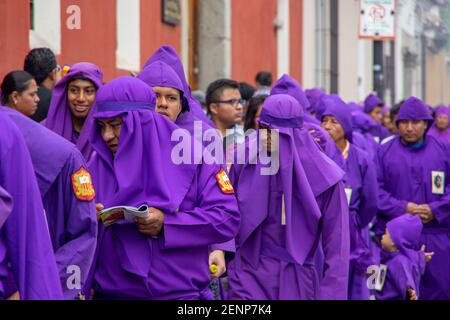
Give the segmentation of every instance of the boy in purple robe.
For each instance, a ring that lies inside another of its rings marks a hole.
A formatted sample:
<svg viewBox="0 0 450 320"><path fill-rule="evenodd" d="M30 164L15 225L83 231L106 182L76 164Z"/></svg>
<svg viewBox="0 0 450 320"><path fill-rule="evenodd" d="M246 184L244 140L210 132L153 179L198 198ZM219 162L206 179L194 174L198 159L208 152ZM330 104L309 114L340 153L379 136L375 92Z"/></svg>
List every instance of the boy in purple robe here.
<svg viewBox="0 0 450 320"><path fill-rule="evenodd" d="M400 136L395 138L381 146L378 151L378 173L380 201L376 227L377 235L381 236L385 229L386 222L406 213L416 215L421 218L424 225L420 240L431 251L436 252L435 256L426 269L421 285L421 298L426 299L450 299L450 275L448 271L450 267L450 178L450 149L431 136L426 136L426 132L433 120L429 114L428 109L424 103L415 97L411 97L403 103L398 114L396 123Z"/></svg>
<svg viewBox="0 0 450 320"><path fill-rule="evenodd" d="M0 230L0 298L8 298L13 292L4 287L9 271L13 274L22 300L41 300L62 299L62 291L47 225L37 183L34 175L32 163L25 143L21 134L17 128L7 116L0 114L0 123L3 131L0 137L0 184L11 196L13 203L13 208Z"/></svg>
<svg viewBox="0 0 450 320"><path fill-rule="evenodd" d="M420 281L425 271L425 264L430 261L434 253L425 253L425 246L419 249L420 242L419 241L423 227L422 223L419 217L415 215L404 214L387 223L385 232L381 239L381 243L384 257L381 262L386 266L386 273L382 288L376 291L376 300L418 300L421 298L420 293Z"/></svg>
<svg viewBox="0 0 450 320"><path fill-rule="evenodd" d="M349 203L350 248L349 297L350 300L369 300L370 293L366 283L366 268L374 263L370 250L370 236L368 226L375 216L378 208L377 179L375 166L367 153L353 144L353 134L351 116L344 102L339 99L329 104L322 116L322 126L330 135L342 153L345 160L345 175L344 180Z"/></svg>
<svg viewBox="0 0 450 320"><path fill-rule="evenodd" d="M55 254L65 298L69 300L76 298L86 280L94 255L97 236L97 222L93 200L95 193L91 183L80 185L79 181L85 177L90 178L84 158L75 146L50 130L9 108L0 108L0 113L6 114L16 125L24 137L32 160L46 215L53 247Z"/></svg>
<svg viewBox="0 0 450 320"><path fill-rule="evenodd" d="M433 125L430 129L427 134L433 137L437 140L443 143L450 145L450 131L449 127L450 109L444 106L441 106L436 109L434 116L435 120Z"/></svg>
<svg viewBox="0 0 450 320"><path fill-rule="evenodd" d="M300 84L294 79L287 75L283 75L275 84L271 90L271 94L286 94L295 98L303 109L304 118L303 127L306 130L312 135L314 139L325 153L328 156L337 164L342 168L344 164L344 161L341 154L334 143L325 131L321 128L320 123L316 123L314 118L305 112L309 108L310 103Z"/></svg>
<svg viewBox="0 0 450 320"><path fill-rule="evenodd" d="M234 165L231 172L231 179L235 188L241 215L241 225L236 241L237 250L235 258L230 264L228 272L230 290L229 299L249 300L312 299L347 299L349 249L348 208L342 180L343 173L336 164L319 150L311 135L302 128L303 120L303 110L297 100L286 94L270 96L265 102L260 116L258 133L262 135L261 150L271 150L272 162L279 158L279 170L269 175L263 175L261 169L269 169L260 160L254 164L250 161L243 165ZM318 274L323 267L313 264L319 247L323 249L324 257L324 275ZM279 141L271 139L279 131ZM262 129L269 129L264 136Z"/></svg>
<svg viewBox="0 0 450 320"><path fill-rule="evenodd" d="M189 113L183 112L177 120L178 123L185 122L191 122L193 117L194 119L202 121L203 125L213 129L215 126L213 122L207 117L199 101L196 100L192 94L192 91L186 79L183 66L174 48L170 46L161 46L146 63L142 71L138 77L145 76L145 69L151 64L157 61L162 61L172 68L178 76L182 83L183 87L184 96L187 100L189 108L182 111L189 111ZM141 80L145 80L142 77Z"/></svg>
<svg viewBox="0 0 450 320"><path fill-rule="evenodd" d="M97 202L105 207L121 205L138 206L145 204L149 207L147 218L138 218L131 222L123 221L108 227L101 225L96 258L92 270L92 285L88 284L87 289L93 288L95 299L208 299L212 298L209 288L210 274L208 259L210 245L227 241L234 238L238 230L239 214L233 189L223 168L218 165L177 164L172 153L177 146L170 136L178 127L165 117L154 111L156 98L152 90L141 80L129 77L122 77L109 83L99 90L97 98L97 109L94 115L96 123L91 133L90 140L96 152L88 166L93 176Z"/></svg>
<svg viewBox="0 0 450 320"><path fill-rule="evenodd" d="M47 119L42 122L46 127L63 137L77 146L87 161L91 155L92 151L88 141L88 133L93 121L89 115L94 108L96 93L103 84L103 73L96 65L86 62L82 62L72 66L68 72L57 84L53 89L51 102Z"/></svg>

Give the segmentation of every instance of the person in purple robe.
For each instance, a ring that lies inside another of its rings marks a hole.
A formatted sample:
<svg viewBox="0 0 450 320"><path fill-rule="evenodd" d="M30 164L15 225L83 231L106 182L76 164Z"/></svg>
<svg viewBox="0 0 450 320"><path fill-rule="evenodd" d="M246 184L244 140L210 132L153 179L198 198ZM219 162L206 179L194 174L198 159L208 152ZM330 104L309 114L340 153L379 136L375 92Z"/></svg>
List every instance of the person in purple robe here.
<svg viewBox="0 0 450 320"><path fill-rule="evenodd" d="M12 210L0 229L0 298L5 299L16 291L9 291L7 280L10 271L13 275L19 292L20 300L50 300L63 298L61 284L59 280L58 272L37 182L33 170L31 159L22 135L14 124L6 115L0 114L0 122L2 130L0 137L0 184L11 197L13 202Z"/></svg>
<svg viewBox="0 0 450 320"><path fill-rule="evenodd" d="M450 144L450 131L449 127L450 109L445 106L441 106L436 109L434 116L435 120L433 125L430 129L427 134L433 137L437 140L442 142L446 144Z"/></svg>
<svg viewBox="0 0 450 320"><path fill-rule="evenodd" d="M155 112L156 97L148 85L136 78L122 77L111 82L100 89L97 96L97 108L93 116L96 122L90 134L90 140L95 152L89 164L96 192L96 201L100 207L148 205L149 209L147 218L137 218L133 221L125 220L107 227L101 224L95 260L85 292L92 288L96 299L212 299L210 289L209 247L214 244L229 241L238 233L239 213L233 189L224 168L219 165L177 163L179 159L174 159L173 150L178 146L171 138L172 132L179 128L167 118Z"/></svg>
<svg viewBox="0 0 450 320"><path fill-rule="evenodd" d="M366 283L367 279L366 274L367 267L373 264L374 262L371 256L370 245L369 223L374 219L378 209L377 180L376 169L374 164L367 153L353 144L352 116L348 111L346 104L340 99L329 104L322 116L322 126L330 135L342 153L345 160L345 175L344 180L346 188L345 189L349 205L350 251L349 290L349 300L369 300L370 296L370 292Z"/></svg>
<svg viewBox="0 0 450 320"><path fill-rule="evenodd" d="M399 136L379 147L377 159L380 202L377 216L376 231L379 238L384 231L387 222L406 213L419 216L424 225L420 240L425 245L427 249L436 253L426 270L421 285L421 298L426 299L450 299L450 245L450 173L450 149L431 136L426 136L426 132L433 120L425 104L417 98L411 97L402 104L397 117L397 126L399 130Z"/></svg>
<svg viewBox="0 0 450 320"><path fill-rule="evenodd" d="M435 253L425 253L425 246L420 247L420 241L423 225L419 217L415 215L404 214L388 222L381 241L384 256L381 262L386 268L386 274L384 279L380 279L380 287L375 294L377 300L417 300L421 299L420 286L421 279L426 269L426 263L429 263Z"/></svg>
<svg viewBox="0 0 450 320"><path fill-rule="evenodd" d="M167 51L165 55L160 55L158 50L155 55L159 56L159 60L150 58L155 62L146 65L146 66L137 77L151 87L156 96L156 112L166 117L181 128L185 129L190 133L192 137L195 137L194 126L200 122L202 126L202 137L198 137L203 143L203 133L210 128L209 125L203 126L203 122L190 112L192 103L187 97L185 90L186 90L181 77L185 75L177 73L166 61L174 65L177 60L177 65L182 63L174 51ZM215 280L224 274L226 269L225 251L232 254L235 250L234 240L225 243L211 246L210 264L214 264L219 268L212 276ZM158 49L163 50L164 48Z"/></svg>
<svg viewBox="0 0 450 320"><path fill-rule="evenodd" d="M313 118L304 111L309 107L310 104L300 84L294 79L287 75L283 75L275 84L272 89L271 94L287 94L295 98L303 109L304 118L303 127L306 130L311 134L320 147L325 153L328 156L342 168L344 164L344 161L342 156L338 149L327 133L320 127L320 121L318 125L313 119Z"/></svg>
<svg viewBox="0 0 450 320"><path fill-rule="evenodd" d="M9 108L0 108L0 112L8 116L15 124L24 136L32 161L46 215L54 251L64 292L65 299L69 300L77 297L87 277L94 255L97 236L97 219L93 200L95 193L91 183L81 185L79 181L87 177L90 181L90 175L87 169L87 165L82 155L74 145L52 131Z"/></svg>
<svg viewBox="0 0 450 320"><path fill-rule="evenodd" d="M373 94L369 94L366 98L364 102L364 112L372 118L376 124L376 132L374 136L378 144L383 140L389 136L389 132L382 124L384 103L379 97Z"/></svg>
<svg viewBox="0 0 450 320"><path fill-rule="evenodd" d="M262 169L270 169L261 161L252 162L248 159L247 163L234 165L230 174L237 197L241 216L241 223L236 242L237 250L235 258L229 265L229 299L248 300L347 299L349 252L348 206L342 181L344 174L335 163L319 150L311 135L303 127L303 109L295 98L287 95L280 94L271 96L264 103L259 122L260 150L258 157L267 152L271 153L271 162L279 160L279 169L263 173ZM314 261L319 247L323 250L325 267L321 276L322 266L315 266Z"/></svg>
<svg viewBox="0 0 450 320"><path fill-rule="evenodd" d="M191 122L191 119L183 119L184 117L191 118L192 116L198 120L202 121L203 124L211 128L215 127L214 123L208 118L203 110L201 103L194 98L192 94L192 91L186 79L183 66L181 61L178 56L175 49L170 46L162 46L149 59L144 66L143 71L151 64L157 61L161 61L171 66L182 82L184 95L188 101L189 109L190 113L183 112L183 117L180 117L179 122ZM141 72L141 77L144 74Z"/></svg>
<svg viewBox="0 0 450 320"><path fill-rule="evenodd" d="M47 119L42 122L46 127L63 137L77 146L87 161L88 161L91 155L92 151L88 141L88 133L94 120L89 115L95 107L94 104L97 90L103 85L103 73L96 65L85 62L74 64L65 76L57 83L52 92L52 98Z"/></svg>

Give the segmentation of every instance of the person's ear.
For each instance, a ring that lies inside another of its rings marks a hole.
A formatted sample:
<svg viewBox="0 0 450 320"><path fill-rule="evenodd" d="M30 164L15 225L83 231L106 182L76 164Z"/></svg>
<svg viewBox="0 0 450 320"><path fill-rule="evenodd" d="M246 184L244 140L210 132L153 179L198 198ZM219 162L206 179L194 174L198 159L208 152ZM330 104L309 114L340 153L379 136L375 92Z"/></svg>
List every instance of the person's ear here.
<svg viewBox="0 0 450 320"><path fill-rule="evenodd" d="M19 98L20 95L19 94L17 91L14 91L14 92L10 94L10 101L14 104L12 105L17 105Z"/></svg>
<svg viewBox="0 0 450 320"><path fill-rule="evenodd" d="M217 115L218 113L218 104L214 103L211 103L209 107L211 115Z"/></svg>

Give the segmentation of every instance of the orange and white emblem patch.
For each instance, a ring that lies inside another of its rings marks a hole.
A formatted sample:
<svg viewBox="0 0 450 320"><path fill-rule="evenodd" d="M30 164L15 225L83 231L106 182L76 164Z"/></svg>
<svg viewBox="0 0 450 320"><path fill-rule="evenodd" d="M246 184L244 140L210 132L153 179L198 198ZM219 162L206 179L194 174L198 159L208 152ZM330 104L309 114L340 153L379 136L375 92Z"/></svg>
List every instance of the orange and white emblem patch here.
<svg viewBox="0 0 450 320"><path fill-rule="evenodd" d="M78 171L72 174L72 182L73 188L75 195L79 200L86 201L90 201L94 199L95 195L95 191L93 187L90 173L82 166Z"/></svg>
<svg viewBox="0 0 450 320"><path fill-rule="evenodd" d="M216 179L220 188L223 193L228 194L234 194L234 190L230 180L224 169L222 168L216 175Z"/></svg>

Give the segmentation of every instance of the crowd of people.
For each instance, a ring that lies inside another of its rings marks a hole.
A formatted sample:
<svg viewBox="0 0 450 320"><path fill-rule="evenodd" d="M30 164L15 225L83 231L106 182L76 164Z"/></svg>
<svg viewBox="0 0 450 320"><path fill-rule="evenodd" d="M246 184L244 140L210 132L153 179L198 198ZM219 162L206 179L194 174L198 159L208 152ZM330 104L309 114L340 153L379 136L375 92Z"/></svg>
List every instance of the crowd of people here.
<svg viewBox="0 0 450 320"><path fill-rule="evenodd" d="M152 300L184 299L195 300L450 300L450 108L446 106L433 107L416 97L409 97L391 108L372 92L363 102L346 102L336 94L330 94L319 88L304 89L294 78L284 75L274 83L270 73L263 71L256 75L255 86L230 79L219 79L210 84L205 93L191 90L178 55L172 47L163 46L154 53L139 73L106 82L99 67L87 61L62 68L49 48L32 49L25 58L24 69L10 72L2 79L0 115L2 131L0 138L0 299L42 300L121 300L125 299ZM130 214L125 207L144 208L139 216ZM115 209L114 223L105 220L105 213ZM176 153L183 161L173 160Z"/></svg>

